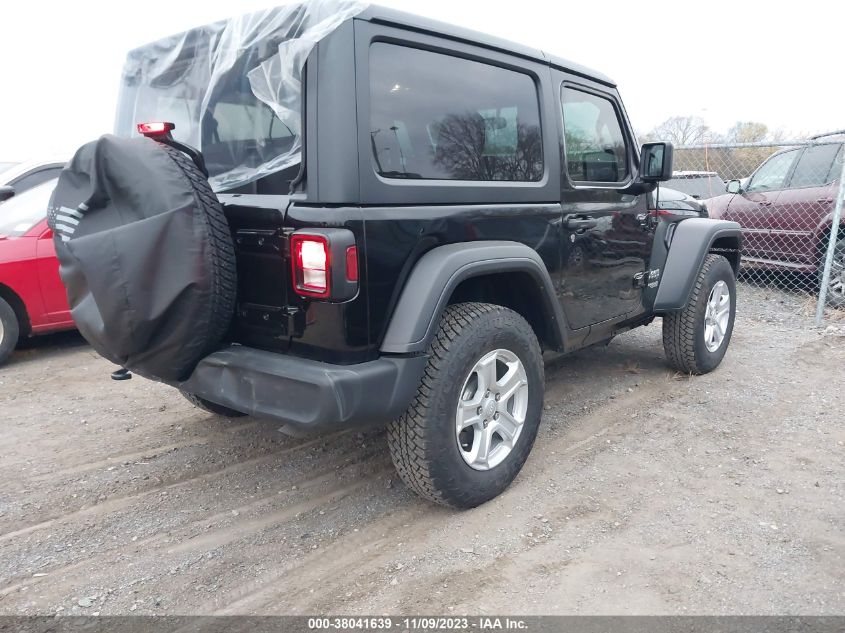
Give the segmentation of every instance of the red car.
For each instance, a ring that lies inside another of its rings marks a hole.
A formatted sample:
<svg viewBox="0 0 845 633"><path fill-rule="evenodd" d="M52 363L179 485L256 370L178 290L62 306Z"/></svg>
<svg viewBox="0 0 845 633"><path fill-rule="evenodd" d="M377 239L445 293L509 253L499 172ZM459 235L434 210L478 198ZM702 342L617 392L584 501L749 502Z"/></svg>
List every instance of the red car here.
<svg viewBox="0 0 845 633"><path fill-rule="evenodd" d="M787 270L804 273L820 273L824 254L829 242L832 220L843 162L843 142L839 140L785 150L772 155L755 172L744 187L738 180L731 180L727 185L728 194L711 199L706 202L711 217L739 222L743 231L743 266ZM831 305L845 305L845 238L841 232L836 247L828 295Z"/></svg>
<svg viewBox="0 0 845 633"><path fill-rule="evenodd" d="M74 328L65 291L58 273L58 262L46 217L49 200L56 183L54 178L0 204L0 364L9 357L21 337Z"/></svg>

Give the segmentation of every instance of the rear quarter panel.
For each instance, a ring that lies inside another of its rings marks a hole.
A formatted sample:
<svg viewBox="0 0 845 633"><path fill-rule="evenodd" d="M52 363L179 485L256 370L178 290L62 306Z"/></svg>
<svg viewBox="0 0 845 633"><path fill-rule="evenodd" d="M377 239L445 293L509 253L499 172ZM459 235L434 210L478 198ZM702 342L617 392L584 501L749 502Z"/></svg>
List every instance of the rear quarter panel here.
<svg viewBox="0 0 845 633"><path fill-rule="evenodd" d="M436 247L453 243L484 240L507 240L523 243L537 252L545 264L552 278L557 280L560 267L559 233L561 213L559 204L505 204L501 205L441 205L406 207L378 207L365 210L367 287L369 291L371 342L376 347L383 338L398 298L413 267L425 253Z"/></svg>
<svg viewBox="0 0 845 633"><path fill-rule="evenodd" d="M370 329L368 323L368 297L371 291L365 262L359 261L360 276L358 293L352 300L341 303L331 303L311 300L291 294L289 302L305 311L305 321L303 335L291 338L290 353L327 362L346 364L370 360L376 356L370 341ZM287 211L284 225L291 230L320 227L327 228L345 228L354 234L360 258L367 252L362 210L357 207L313 207L301 204L292 204ZM290 271L286 269L281 274L290 275Z"/></svg>

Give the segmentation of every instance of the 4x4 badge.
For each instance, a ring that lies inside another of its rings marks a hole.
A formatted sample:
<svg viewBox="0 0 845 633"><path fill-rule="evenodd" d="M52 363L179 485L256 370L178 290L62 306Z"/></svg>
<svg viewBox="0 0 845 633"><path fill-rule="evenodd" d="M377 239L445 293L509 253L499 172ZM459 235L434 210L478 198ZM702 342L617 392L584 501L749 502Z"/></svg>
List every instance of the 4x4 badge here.
<svg viewBox="0 0 845 633"><path fill-rule="evenodd" d="M633 280L634 286L639 288L647 286L649 287L657 287L661 273L661 268L639 272L635 274Z"/></svg>

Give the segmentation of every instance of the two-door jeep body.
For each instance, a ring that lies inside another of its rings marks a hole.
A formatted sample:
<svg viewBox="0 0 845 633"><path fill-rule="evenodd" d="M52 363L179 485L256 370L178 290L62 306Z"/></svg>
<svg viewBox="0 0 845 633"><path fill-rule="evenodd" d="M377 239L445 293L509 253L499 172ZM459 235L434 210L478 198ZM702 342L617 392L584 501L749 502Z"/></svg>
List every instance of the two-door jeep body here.
<svg viewBox="0 0 845 633"><path fill-rule="evenodd" d="M325 2L277 9L196 29L134 50L126 63L116 132L82 148L63 174L50 211L63 273L80 330L102 354L138 373L176 386L197 405L224 415L254 415L281 421L293 432L387 424L391 455L402 479L426 499L467 508L498 495L518 474L532 447L544 407L543 352L570 353L662 317L667 360L679 371L696 374L714 370L726 353L734 321L740 230L735 223L676 215L654 206L652 191L672 174L672 145L654 142L639 148L613 80L545 52L391 10L339 1L328 14Z"/></svg>

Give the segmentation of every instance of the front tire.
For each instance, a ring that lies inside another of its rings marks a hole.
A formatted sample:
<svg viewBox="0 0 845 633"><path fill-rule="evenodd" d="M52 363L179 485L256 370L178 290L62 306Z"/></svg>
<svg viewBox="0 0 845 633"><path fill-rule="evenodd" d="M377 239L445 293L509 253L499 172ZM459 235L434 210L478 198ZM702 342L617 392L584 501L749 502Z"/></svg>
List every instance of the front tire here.
<svg viewBox="0 0 845 633"><path fill-rule="evenodd" d="M14 311L11 307L4 299L0 298L0 364L2 364L10 357L16 346L19 339L20 332L18 320Z"/></svg>
<svg viewBox="0 0 845 633"><path fill-rule="evenodd" d="M687 305L682 309L663 316L663 344L667 359L672 367L681 373L701 375L714 370L722 361L729 345L734 324L736 307L736 283L733 269L727 259L721 256L708 254L694 282L692 292Z"/></svg>
<svg viewBox="0 0 845 633"><path fill-rule="evenodd" d="M845 237L837 241L834 248L834 255L831 268L827 291L826 304L833 308L841 308L845 307ZM820 287L823 280L823 275L826 251L823 249L821 260L818 269L818 276Z"/></svg>
<svg viewBox="0 0 845 633"><path fill-rule="evenodd" d="M507 488L522 468L534 443L542 414L544 387L543 363L540 347L531 326L518 314L501 306L482 303L462 303L449 306L444 313L429 349L429 358L417 395L405 413L387 426L391 457L402 480L419 495L433 502L457 508L475 507L497 496Z"/></svg>

